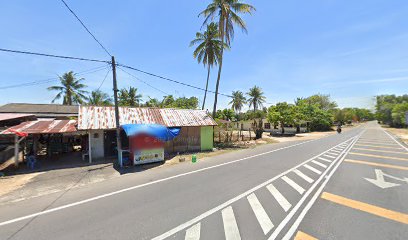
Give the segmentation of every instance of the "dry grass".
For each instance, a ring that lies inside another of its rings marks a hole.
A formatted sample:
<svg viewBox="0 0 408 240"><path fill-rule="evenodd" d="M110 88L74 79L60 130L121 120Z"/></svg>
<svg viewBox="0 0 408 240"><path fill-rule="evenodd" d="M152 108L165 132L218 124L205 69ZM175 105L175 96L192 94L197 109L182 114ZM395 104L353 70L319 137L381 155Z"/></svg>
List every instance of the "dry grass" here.
<svg viewBox="0 0 408 240"><path fill-rule="evenodd" d="M382 126L389 132L393 134L403 141L406 144L408 144L408 129L404 128L393 128L385 126Z"/></svg>

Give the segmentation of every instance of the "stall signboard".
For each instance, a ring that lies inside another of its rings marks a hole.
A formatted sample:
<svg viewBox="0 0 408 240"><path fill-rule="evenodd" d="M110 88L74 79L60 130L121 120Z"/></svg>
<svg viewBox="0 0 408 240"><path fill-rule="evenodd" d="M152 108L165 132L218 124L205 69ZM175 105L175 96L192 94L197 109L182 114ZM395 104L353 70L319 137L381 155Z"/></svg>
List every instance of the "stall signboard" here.
<svg viewBox="0 0 408 240"><path fill-rule="evenodd" d="M134 151L134 165L163 161L164 161L164 148L156 148L154 149L142 149Z"/></svg>

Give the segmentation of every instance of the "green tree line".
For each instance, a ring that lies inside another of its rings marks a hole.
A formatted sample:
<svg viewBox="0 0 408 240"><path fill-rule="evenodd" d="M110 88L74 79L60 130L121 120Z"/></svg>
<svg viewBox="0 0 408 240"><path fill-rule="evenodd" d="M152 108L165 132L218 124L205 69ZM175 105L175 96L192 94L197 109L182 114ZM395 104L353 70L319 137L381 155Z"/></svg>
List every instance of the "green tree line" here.
<svg viewBox="0 0 408 240"><path fill-rule="evenodd" d="M376 113L375 115L377 120L385 124L387 124L393 127L408 127L407 123L405 118L408 111L408 93L400 96L392 95L382 95L376 96Z"/></svg>

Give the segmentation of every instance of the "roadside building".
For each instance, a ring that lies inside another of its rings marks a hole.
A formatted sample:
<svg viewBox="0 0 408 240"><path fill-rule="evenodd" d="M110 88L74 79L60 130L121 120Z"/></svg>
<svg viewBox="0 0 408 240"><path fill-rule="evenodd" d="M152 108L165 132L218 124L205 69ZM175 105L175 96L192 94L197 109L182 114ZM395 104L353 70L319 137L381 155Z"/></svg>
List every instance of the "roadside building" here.
<svg viewBox="0 0 408 240"><path fill-rule="evenodd" d="M180 131L178 136L172 140L165 142L164 147L165 156L179 152L202 151L213 149L213 127L217 124L206 111L200 110L177 109L141 108L119 107L119 121L121 126L127 124L157 124L165 126L169 128L179 127ZM91 158L99 158L113 156L117 154L116 146L115 117L114 107L79 106L78 119L78 130L83 130L88 132ZM121 136L124 148L128 147L126 142L127 138L123 130Z"/></svg>
<svg viewBox="0 0 408 240"><path fill-rule="evenodd" d="M77 118L78 114L78 105L71 105L49 104L42 104L20 103L11 103L0 106L0 113L17 114L28 114L33 115L38 118L51 118L61 120L66 120L74 118Z"/></svg>

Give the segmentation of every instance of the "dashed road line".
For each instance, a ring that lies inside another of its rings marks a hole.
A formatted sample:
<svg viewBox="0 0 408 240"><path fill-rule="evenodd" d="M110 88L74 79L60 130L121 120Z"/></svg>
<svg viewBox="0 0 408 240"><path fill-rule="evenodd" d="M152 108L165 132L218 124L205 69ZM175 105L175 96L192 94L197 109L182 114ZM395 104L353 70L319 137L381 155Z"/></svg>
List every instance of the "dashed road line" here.
<svg viewBox="0 0 408 240"><path fill-rule="evenodd" d="M402 161L408 161L408 158L404 158L394 157L379 155L369 154L353 152L349 152L349 154L356 155L372 157L386 159L388 159Z"/></svg>
<svg viewBox="0 0 408 240"><path fill-rule="evenodd" d="M327 168L327 165L326 165L315 160L312 160L311 162L321 167L326 168Z"/></svg>
<svg viewBox="0 0 408 240"><path fill-rule="evenodd" d="M284 177L280 178L293 188L300 194L303 194L305 191L305 189L301 187L301 186L296 183L291 179L286 176L282 176Z"/></svg>
<svg viewBox="0 0 408 240"><path fill-rule="evenodd" d="M358 148L353 148L353 150L371 151L376 152L390 153L399 154L408 154L408 152L391 151L387 150L370 149L366 148L360 148L356 147Z"/></svg>
<svg viewBox="0 0 408 240"><path fill-rule="evenodd" d="M394 149L398 149L400 150L404 148L399 147L395 147L383 146L379 145L363 144L355 144L355 146L363 146L368 147L379 148Z"/></svg>
<svg viewBox="0 0 408 240"><path fill-rule="evenodd" d="M271 220L263 207L254 193L251 193L247 198L248 201L262 229L264 234L266 235L274 226Z"/></svg>
<svg viewBox="0 0 408 240"><path fill-rule="evenodd" d="M401 166L388 164L375 163L375 162L364 161L358 160L347 159L343 161L345 162L359 164L361 164L373 166L388 168L395 169L403 170L408 171L408 167Z"/></svg>
<svg viewBox="0 0 408 240"><path fill-rule="evenodd" d="M303 173L299 170L297 169L293 170L293 172L302 178L309 183L312 183L314 180Z"/></svg>
<svg viewBox="0 0 408 240"><path fill-rule="evenodd" d="M307 234L301 231L298 231L294 239L295 240L318 240L318 239Z"/></svg>
<svg viewBox="0 0 408 240"><path fill-rule="evenodd" d="M284 210L286 212L290 209L292 205L291 205L285 197L271 184L270 184L266 187L279 204Z"/></svg>
<svg viewBox="0 0 408 240"><path fill-rule="evenodd" d="M385 218L396 221L401 223L408 224L408 214L406 214L394 211L384 208L369 204L351 199L347 198L337 195L326 192L322 193L321 198L338 204L341 205L362 211L368 213Z"/></svg>
<svg viewBox="0 0 408 240"><path fill-rule="evenodd" d="M200 238L200 234L201 224L200 222L187 229L186 231L185 240L199 240Z"/></svg>
<svg viewBox="0 0 408 240"><path fill-rule="evenodd" d="M224 228L224 232L225 234L226 240L239 240L241 239L238 227L233 210L231 206L228 207L222 210L222 216Z"/></svg>
<svg viewBox="0 0 408 240"><path fill-rule="evenodd" d="M322 172L319 170L310 166L311 165L305 164L303 166L308 169L314 172L315 173L320 175Z"/></svg>

